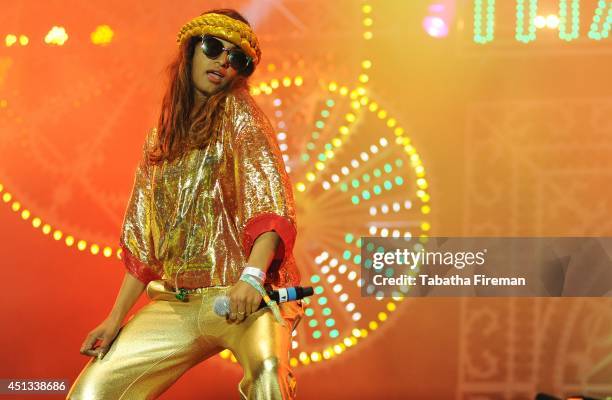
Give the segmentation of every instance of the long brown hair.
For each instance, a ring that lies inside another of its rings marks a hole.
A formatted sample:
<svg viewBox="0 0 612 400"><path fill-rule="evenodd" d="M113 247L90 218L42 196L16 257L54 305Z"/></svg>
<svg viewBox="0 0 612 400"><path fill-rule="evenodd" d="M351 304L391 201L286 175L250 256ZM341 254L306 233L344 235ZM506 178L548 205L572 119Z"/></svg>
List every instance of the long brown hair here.
<svg viewBox="0 0 612 400"><path fill-rule="evenodd" d="M192 61L195 49L200 40L200 36L195 36L186 41L179 47L176 57L166 68L169 80L168 87L163 98L157 126L157 136L153 147L147 150L147 161L152 164L158 164L166 160L171 161L191 150L197 148L203 149L217 132L219 123L222 118L226 98L229 92L242 88L248 89L247 78L241 75L236 75L234 79L222 89L208 97L194 114L193 121L191 116L194 105L194 88L191 78ZM250 25L244 17L233 9L214 9L201 14L214 13L223 14Z"/></svg>

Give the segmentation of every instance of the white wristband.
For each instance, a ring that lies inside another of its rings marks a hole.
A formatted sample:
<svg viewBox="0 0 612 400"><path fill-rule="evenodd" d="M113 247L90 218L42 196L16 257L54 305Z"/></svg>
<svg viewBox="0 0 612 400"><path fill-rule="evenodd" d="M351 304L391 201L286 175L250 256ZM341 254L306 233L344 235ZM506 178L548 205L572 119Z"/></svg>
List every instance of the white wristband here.
<svg viewBox="0 0 612 400"><path fill-rule="evenodd" d="M255 277L259 279L263 282L264 281L266 276L264 272L260 269L256 267L250 266L246 266L243 271L241 275L250 275Z"/></svg>

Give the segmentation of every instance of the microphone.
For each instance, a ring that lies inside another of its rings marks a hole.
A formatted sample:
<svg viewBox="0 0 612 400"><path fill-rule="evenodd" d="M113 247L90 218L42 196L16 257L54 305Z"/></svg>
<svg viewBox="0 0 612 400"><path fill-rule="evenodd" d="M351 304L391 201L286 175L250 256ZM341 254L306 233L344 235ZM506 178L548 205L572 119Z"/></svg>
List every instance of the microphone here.
<svg viewBox="0 0 612 400"><path fill-rule="evenodd" d="M268 290L267 293L270 298L278 303L290 301L300 300L306 297L313 295L313 287L298 287L281 288L277 290ZM228 296L220 296L215 299L213 307L214 311L218 316L225 317L230 313L230 300ZM258 309L266 307L266 302L262 299Z"/></svg>

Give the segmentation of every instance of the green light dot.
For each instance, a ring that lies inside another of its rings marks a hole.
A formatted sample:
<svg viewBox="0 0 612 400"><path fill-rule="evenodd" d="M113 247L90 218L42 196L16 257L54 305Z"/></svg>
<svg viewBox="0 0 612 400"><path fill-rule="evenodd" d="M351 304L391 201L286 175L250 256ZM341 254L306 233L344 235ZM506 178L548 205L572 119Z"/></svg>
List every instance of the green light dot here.
<svg viewBox="0 0 612 400"><path fill-rule="evenodd" d="M388 180L386 180L383 185L386 190L390 190L392 187L392 183Z"/></svg>
<svg viewBox="0 0 612 400"><path fill-rule="evenodd" d="M370 191L365 190L362 192L362 196L364 200L369 200L371 196L369 192Z"/></svg>
<svg viewBox="0 0 612 400"><path fill-rule="evenodd" d="M354 236L352 234L348 233L345 236L345 242L349 244L353 242Z"/></svg>
<svg viewBox="0 0 612 400"><path fill-rule="evenodd" d="M326 316L330 315L332 311L331 308L327 307L326 307L322 310L322 314L325 316Z"/></svg>
<svg viewBox="0 0 612 400"><path fill-rule="evenodd" d="M370 175L366 173L367 174L365 174L362 176L362 180L365 182L369 182L371 178L370 179Z"/></svg>
<svg viewBox="0 0 612 400"><path fill-rule="evenodd" d="M353 261L356 264L360 264L361 260L361 256L359 254L354 256Z"/></svg>
<svg viewBox="0 0 612 400"><path fill-rule="evenodd" d="M334 100L330 99L328 99L326 103L327 106L329 107L333 107L335 104Z"/></svg>
<svg viewBox="0 0 612 400"><path fill-rule="evenodd" d="M310 158L311 157L307 154L303 154L301 157L302 160L304 161L308 161Z"/></svg>
<svg viewBox="0 0 612 400"><path fill-rule="evenodd" d="M324 161L326 160L326 156L322 153L321 152L318 156L318 158L320 161Z"/></svg>
<svg viewBox="0 0 612 400"><path fill-rule="evenodd" d="M308 150L313 150L315 147L314 143L310 142L306 144L306 146Z"/></svg>
<svg viewBox="0 0 612 400"><path fill-rule="evenodd" d="M340 190L343 192L346 192L348 189L348 185L346 183L342 183L340 186Z"/></svg>
<svg viewBox="0 0 612 400"><path fill-rule="evenodd" d="M394 269L391 267L390 267L385 270L385 275L388 277L392 277L394 273Z"/></svg>
<svg viewBox="0 0 612 400"><path fill-rule="evenodd" d="M379 185L375 185L373 188L373 192L377 195L379 195L380 194L382 190L380 186Z"/></svg>
<svg viewBox="0 0 612 400"><path fill-rule="evenodd" d="M403 163L403 160L401 159L396 159L395 161L395 165L398 167L402 167Z"/></svg>
<svg viewBox="0 0 612 400"><path fill-rule="evenodd" d="M354 195L353 195L351 199L352 203L355 204L359 204L360 201L358 196Z"/></svg>
<svg viewBox="0 0 612 400"><path fill-rule="evenodd" d="M312 138L314 139L318 139L320 134L318 133L320 132L314 131L312 133Z"/></svg>
<svg viewBox="0 0 612 400"><path fill-rule="evenodd" d="M398 186L403 184L403 182L404 182L402 177L398 176L395 178L395 182Z"/></svg>
<svg viewBox="0 0 612 400"><path fill-rule="evenodd" d="M329 117L330 113L328 110L323 110L321 113L322 117L326 118Z"/></svg>
<svg viewBox="0 0 612 400"><path fill-rule="evenodd" d="M324 291L322 286L316 286L314 290L315 294L320 294L324 292L322 291Z"/></svg>
<svg viewBox="0 0 612 400"><path fill-rule="evenodd" d="M318 283L320 280L320 276L316 275L312 275L310 279L311 283Z"/></svg>
<svg viewBox="0 0 612 400"><path fill-rule="evenodd" d="M387 163L384 166L384 170L386 173L390 173L392 171L392 167L391 164Z"/></svg>
<svg viewBox="0 0 612 400"><path fill-rule="evenodd" d="M357 179L353 179L351 182L352 187L357 188L359 187L359 181Z"/></svg>
<svg viewBox="0 0 612 400"><path fill-rule="evenodd" d="M381 170L377 168L373 171L373 175L376 177L380 177L381 175Z"/></svg>
<svg viewBox="0 0 612 400"><path fill-rule="evenodd" d="M346 260L350 259L351 255L351 252L349 250L345 250L343 253L343 258Z"/></svg>
<svg viewBox="0 0 612 400"><path fill-rule="evenodd" d="M317 120L315 124L315 125L318 129L322 129L324 126L324 122L320 120Z"/></svg>
<svg viewBox="0 0 612 400"><path fill-rule="evenodd" d="M316 339L320 339L322 335L320 330L315 330L312 335L313 338Z"/></svg>
<svg viewBox="0 0 612 400"><path fill-rule="evenodd" d="M314 315L314 310L311 308L306 308L305 313L306 316L310 316L309 317Z"/></svg>
<svg viewBox="0 0 612 400"><path fill-rule="evenodd" d="M329 335L331 338L335 338L339 336L339 331L336 329L330 331Z"/></svg>
<svg viewBox="0 0 612 400"><path fill-rule="evenodd" d="M327 327L331 327L335 325L335 320L332 318L328 318L330 319L327 319L325 323Z"/></svg>
<svg viewBox="0 0 612 400"><path fill-rule="evenodd" d="M374 244L371 242L369 242L366 247L366 249L368 252L372 252L374 248Z"/></svg>
<svg viewBox="0 0 612 400"><path fill-rule="evenodd" d="M325 145L325 149L328 150L332 150L333 148L332 144L328 143Z"/></svg>
<svg viewBox="0 0 612 400"><path fill-rule="evenodd" d="M318 325L318 321L316 319L313 319L309 320L309 326L312 327L316 327Z"/></svg>
<svg viewBox="0 0 612 400"><path fill-rule="evenodd" d="M318 303L321 305L323 305L327 304L327 298L323 296L318 299Z"/></svg>

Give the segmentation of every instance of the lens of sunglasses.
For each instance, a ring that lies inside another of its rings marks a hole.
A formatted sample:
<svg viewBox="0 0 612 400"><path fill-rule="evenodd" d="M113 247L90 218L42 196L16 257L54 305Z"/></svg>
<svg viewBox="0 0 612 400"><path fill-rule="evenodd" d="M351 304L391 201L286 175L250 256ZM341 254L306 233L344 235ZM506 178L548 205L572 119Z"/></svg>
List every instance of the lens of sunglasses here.
<svg viewBox="0 0 612 400"><path fill-rule="evenodd" d="M249 67L251 59L241 50L239 49L233 49L228 52L228 60L231 66L237 71L242 74L249 75L252 71ZM216 58L225 50L222 42L214 37L206 36L202 42L202 47L204 54L210 58Z"/></svg>

